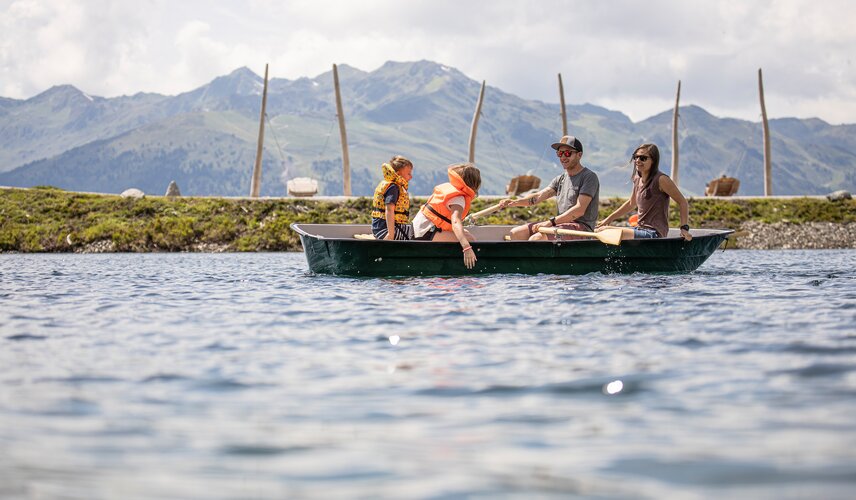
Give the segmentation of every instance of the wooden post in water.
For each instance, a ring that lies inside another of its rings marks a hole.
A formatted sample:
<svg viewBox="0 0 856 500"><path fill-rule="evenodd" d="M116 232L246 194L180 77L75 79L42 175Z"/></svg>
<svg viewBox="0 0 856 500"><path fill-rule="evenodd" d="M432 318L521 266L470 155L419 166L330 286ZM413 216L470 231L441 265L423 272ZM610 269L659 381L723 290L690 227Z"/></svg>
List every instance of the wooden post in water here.
<svg viewBox="0 0 856 500"><path fill-rule="evenodd" d="M771 160L771 153L769 129L765 103L762 76L762 71L759 67L758 74L758 80L760 101L762 117L762 121L764 148L764 196L772 196Z"/></svg>
<svg viewBox="0 0 856 500"><path fill-rule="evenodd" d="M673 114L672 127L672 160L671 177L676 186L678 186L679 160L678 128L679 110L679 105L681 85L681 81L679 79L677 87L676 101Z"/></svg>
<svg viewBox="0 0 856 500"><path fill-rule="evenodd" d="M268 84L268 64L266 64L265 69L264 83L260 119L257 149L251 184L250 197L259 197L261 179L261 165L263 153L264 131L264 127L266 108L266 103Z"/></svg>
<svg viewBox="0 0 856 500"><path fill-rule="evenodd" d="M468 160L470 163L474 163L475 143L478 123L485 91L485 81L483 81L481 87L477 104L472 122L469 143L469 153Z"/></svg>
<svg viewBox="0 0 856 500"><path fill-rule="evenodd" d="M351 196L351 185L349 165L349 156L347 139L340 88L337 68L337 64L333 64L334 87L336 100L337 114L339 125L341 142L343 153L343 190L345 196Z"/></svg>
<svg viewBox="0 0 856 500"><path fill-rule="evenodd" d="M558 80L560 100L562 123L563 136L568 135L568 127L566 109L562 77L561 72L558 75Z"/></svg>

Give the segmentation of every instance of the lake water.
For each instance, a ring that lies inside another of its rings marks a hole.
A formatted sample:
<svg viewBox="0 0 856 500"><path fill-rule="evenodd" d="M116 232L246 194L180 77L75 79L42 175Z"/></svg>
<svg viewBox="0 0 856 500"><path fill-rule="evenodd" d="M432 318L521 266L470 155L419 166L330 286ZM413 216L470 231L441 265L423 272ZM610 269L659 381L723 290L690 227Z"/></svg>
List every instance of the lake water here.
<svg viewBox="0 0 856 500"><path fill-rule="evenodd" d="M374 498L564 497L624 498L854 498L856 486L856 251L727 251L715 253L697 272L685 275L488 276L453 278L357 279L310 275L303 254L174 254L0 255L0 498Z"/></svg>

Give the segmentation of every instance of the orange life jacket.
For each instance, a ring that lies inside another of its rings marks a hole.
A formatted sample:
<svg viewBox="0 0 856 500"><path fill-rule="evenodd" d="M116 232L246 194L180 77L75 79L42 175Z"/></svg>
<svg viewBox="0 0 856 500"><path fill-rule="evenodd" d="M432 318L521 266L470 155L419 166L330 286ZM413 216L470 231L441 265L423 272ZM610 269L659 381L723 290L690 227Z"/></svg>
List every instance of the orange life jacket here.
<svg viewBox="0 0 856 500"><path fill-rule="evenodd" d="M476 193L469 187L459 175L451 169L448 169L449 183L441 184L435 187L433 193L421 208L421 212L439 229L443 231L452 231L451 218L451 212L445 202L459 196L463 196L465 200L465 204L463 212L461 215L462 220L468 214L472 200L476 197Z"/></svg>

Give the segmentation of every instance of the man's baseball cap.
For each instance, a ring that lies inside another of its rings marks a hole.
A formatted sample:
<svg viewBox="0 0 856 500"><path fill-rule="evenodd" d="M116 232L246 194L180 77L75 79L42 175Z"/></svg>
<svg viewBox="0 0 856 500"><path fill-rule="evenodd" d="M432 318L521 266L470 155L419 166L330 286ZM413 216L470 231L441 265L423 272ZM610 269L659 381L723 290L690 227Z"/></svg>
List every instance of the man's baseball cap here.
<svg viewBox="0 0 856 500"><path fill-rule="evenodd" d="M552 144L552 149L558 150L560 146L567 146L579 152L583 152L583 147L581 142L574 136L566 135L561 138L559 142Z"/></svg>

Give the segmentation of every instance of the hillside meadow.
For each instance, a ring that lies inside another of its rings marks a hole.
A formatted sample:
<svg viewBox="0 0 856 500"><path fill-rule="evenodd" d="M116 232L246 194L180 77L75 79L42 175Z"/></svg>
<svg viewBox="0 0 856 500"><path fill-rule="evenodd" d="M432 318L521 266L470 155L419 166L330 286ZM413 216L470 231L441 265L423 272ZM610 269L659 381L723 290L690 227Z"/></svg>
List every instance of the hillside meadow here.
<svg viewBox="0 0 856 500"><path fill-rule="evenodd" d="M28 189L0 189L0 252L91 252L104 251L127 252L236 251L301 251L300 238L288 227L292 223L370 223L370 199L365 197L336 200L281 198L263 198L167 197L149 196L141 199L125 198L118 196L70 192L50 187L39 187ZM833 202L818 198L778 198L728 199L694 198L690 200L690 219L693 227L738 229L735 244L739 246L741 229L746 223L798 225L811 222L823 222L850 225L856 221L856 200ZM555 203L547 202L532 208L513 208L483 219L483 224L515 224L536 220L544 220L555 213ZM601 200L601 218L624 202L621 197ZM476 199L472 210L477 211L490 206L496 200ZM677 210L672 209L671 226L678 226Z"/></svg>

